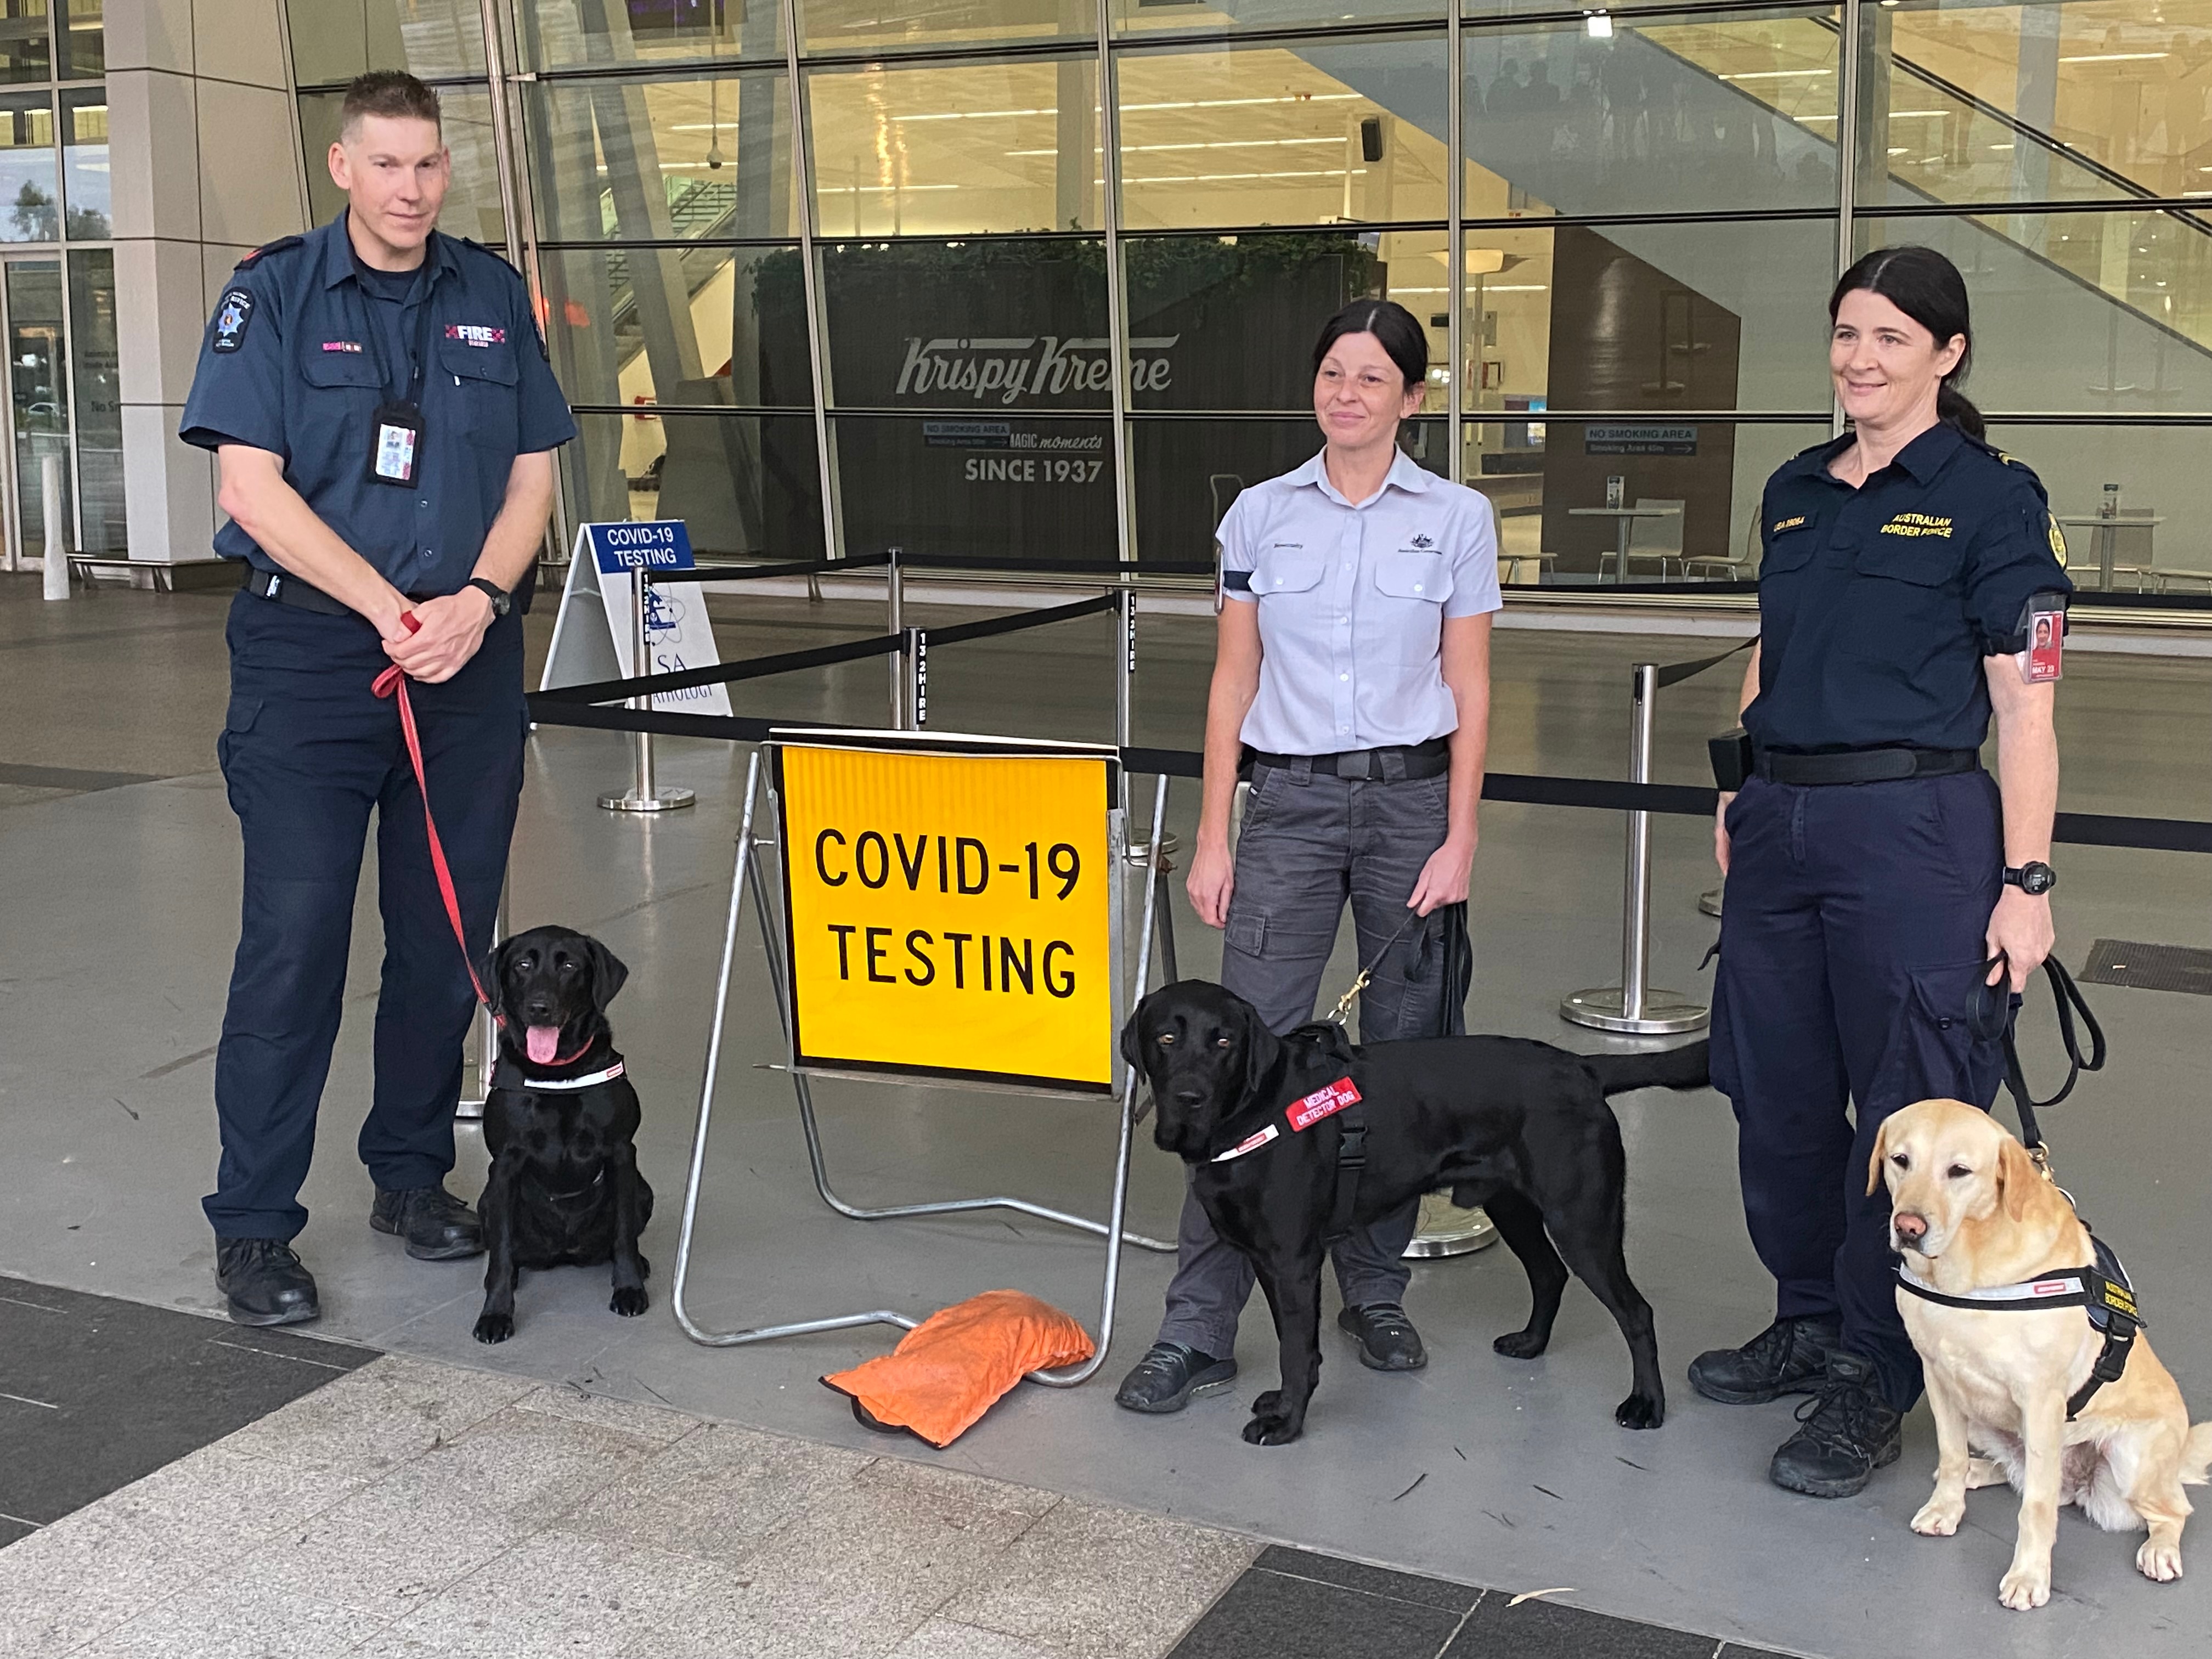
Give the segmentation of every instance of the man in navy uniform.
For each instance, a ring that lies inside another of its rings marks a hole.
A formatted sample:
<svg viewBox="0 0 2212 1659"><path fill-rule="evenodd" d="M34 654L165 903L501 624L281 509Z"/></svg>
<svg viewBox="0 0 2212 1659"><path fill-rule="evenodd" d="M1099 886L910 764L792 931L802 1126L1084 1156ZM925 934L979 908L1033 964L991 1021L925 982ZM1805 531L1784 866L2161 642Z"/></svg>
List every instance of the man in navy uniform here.
<svg viewBox="0 0 2212 1659"><path fill-rule="evenodd" d="M452 174L435 95L412 76L379 71L351 83L327 165L349 204L331 223L264 247L240 264L218 300L180 426L184 441L217 453L225 524L214 547L248 567L228 623L233 691L218 753L244 840L242 924L215 1075L222 1158L205 1211L217 1237L216 1276L234 1321L256 1325L300 1322L319 1315L314 1280L289 1246L308 1218L299 1200L341 1011L356 888L369 816L375 811L385 956L375 1025L374 1098L358 1146L376 1188L368 1222L423 1260L471 1256L483 1248L477 1216L445 1190L473 989L429 860L423 808L393 704L374 695L372 681L395 664L411 681L430 793L470 939L489 937L519 799L526 724L518 588L527 588L550 513L556 449L576 434L518 273L494 254L434 229Z"/></svg>

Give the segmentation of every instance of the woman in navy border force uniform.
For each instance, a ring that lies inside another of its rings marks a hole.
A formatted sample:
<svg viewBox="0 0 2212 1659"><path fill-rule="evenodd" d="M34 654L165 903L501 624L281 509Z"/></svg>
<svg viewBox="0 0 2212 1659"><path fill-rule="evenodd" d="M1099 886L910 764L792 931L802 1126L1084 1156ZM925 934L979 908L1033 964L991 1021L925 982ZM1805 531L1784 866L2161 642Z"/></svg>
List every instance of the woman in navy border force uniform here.
<svg viewBox="0 0 2212 1659"><path fill-rule="evenodd" d="M1723 793L1715 848L1727 882L1713 1018L1713 1073L1739 1120L1741 1182L1752 1242L1778 1285L1776 1322L1743 1347L1703 1353L1689 1369L1698 1393L1727 1404L1812 1394L1770 1470L1777 1485L1819 1497L1850 1496L1899 1455L1900 1419L1921 1393L1921 1368L1894 1307L1886 1194L1865 1191L1873 1136L1889 1112L1923 1097L1949 1097L1990 1107L2002 1072L2001 1045L1971 1036L1966 1015L1981 987L2008 971L2014 996L2052 948L2050 851L2058 773L2047 653L2027 650L2038 617L2058 635L2067 594L2063 544L2035 474L1985 444L1980 415L1957 389L1971 356L1968 295L1958 270L1940 252L1909 246L1871 252L1842 276L1830 300L1832 380L1852 430L1784 464L1764 492L1759 641L1745 678L1742 713L1751 763L1739 793ZM1997 727L1997 779L1980 764L1992 714Z"/></svg>

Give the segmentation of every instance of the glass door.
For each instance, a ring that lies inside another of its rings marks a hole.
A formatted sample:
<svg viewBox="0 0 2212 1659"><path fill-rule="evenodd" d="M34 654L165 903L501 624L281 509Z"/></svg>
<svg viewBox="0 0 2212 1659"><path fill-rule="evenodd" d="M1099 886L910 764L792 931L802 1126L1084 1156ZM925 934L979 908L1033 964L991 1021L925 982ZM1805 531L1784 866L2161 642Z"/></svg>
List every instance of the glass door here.
<svg viewBox="0 0 2212 1659"><path fill-rule="evenodd" d="M58 257L11 258L0 264L0 335L7 342L9 396L7 405L8 522L10 550L17 558L42 556L46 546L46 504L50 475L59 501L62 538L66 546L75 542L69 532L74 519L70 436L70 427L62 275Z"/></svg>

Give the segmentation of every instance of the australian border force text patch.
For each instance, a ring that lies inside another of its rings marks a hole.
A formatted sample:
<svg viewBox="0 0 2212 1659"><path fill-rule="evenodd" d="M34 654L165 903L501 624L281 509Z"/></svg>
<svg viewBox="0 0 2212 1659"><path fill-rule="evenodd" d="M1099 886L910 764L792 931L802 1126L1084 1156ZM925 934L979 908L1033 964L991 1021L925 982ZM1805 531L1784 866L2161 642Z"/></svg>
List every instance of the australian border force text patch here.
<svg viewBox="0 0 2212 1659"><path fill-rule="evenodd" d="M225 291L216 314L211 350L220 353L239 350L255 306L254 295L243 289L234 288Z"/></svg>

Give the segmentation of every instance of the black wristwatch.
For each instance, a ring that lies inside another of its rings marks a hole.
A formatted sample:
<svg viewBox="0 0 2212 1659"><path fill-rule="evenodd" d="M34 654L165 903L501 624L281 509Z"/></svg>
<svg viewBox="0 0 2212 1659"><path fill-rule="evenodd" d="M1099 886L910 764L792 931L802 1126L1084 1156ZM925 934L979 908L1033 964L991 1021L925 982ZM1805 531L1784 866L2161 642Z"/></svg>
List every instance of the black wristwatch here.
<svg viewBox="0 0 2212 1659"><path fill-rule="evenodd" d="M483 592L490 601L495 618L504 617L509 614L512 602L510 594L486 579L473 576L465 585Z"/></svg>
<svg viewBox="0 0 2212 1659"><path fill-rule="evenodd" d="M2019 886L2027 895L2037 896L2047 893L2057 884L2057 874L2047 863L2032 860L2021 866L2006 866L2002 873L2004 884Z"/></svg>

